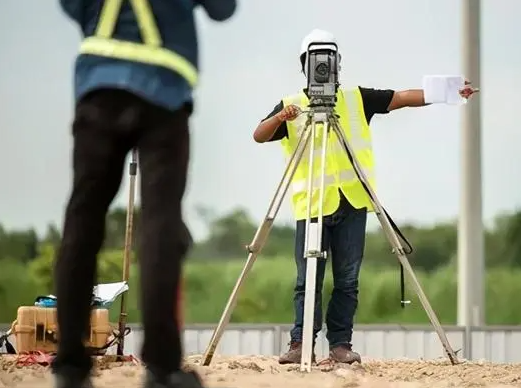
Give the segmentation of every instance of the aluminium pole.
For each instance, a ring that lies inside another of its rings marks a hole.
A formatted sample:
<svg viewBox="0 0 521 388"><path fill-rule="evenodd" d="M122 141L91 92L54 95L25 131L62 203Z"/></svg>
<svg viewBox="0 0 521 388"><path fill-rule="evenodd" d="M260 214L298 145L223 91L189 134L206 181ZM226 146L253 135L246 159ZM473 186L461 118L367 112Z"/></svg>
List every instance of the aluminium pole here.
<svg viewBox="0 0 521 388"><path fill-rule="evenodd" d="M471 335L472 327L481 326L484 320L484 250L482 204L481 145L481 100L478 92L462 109L461 133L460 202L458 233L458 325L465 327L465 357L470 360L472 356ZM480 0L462 0L462 60L465 77L474 84L481 86L480 53L481 46L480 39Z"/></svg>

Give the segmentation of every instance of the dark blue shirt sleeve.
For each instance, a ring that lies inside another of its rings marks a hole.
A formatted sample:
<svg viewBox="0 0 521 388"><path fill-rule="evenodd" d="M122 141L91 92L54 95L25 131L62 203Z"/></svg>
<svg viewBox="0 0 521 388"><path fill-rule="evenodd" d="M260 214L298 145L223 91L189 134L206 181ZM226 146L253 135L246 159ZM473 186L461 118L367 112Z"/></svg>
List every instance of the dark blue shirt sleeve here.
<svg viewBox="0 0 521 388"><path fill-rule="evenodd" d="M73 0L60 0L60 4L62 9L68 17L80 23L83 20L84 3L83 1Z"/></svg>
<svg viewBox="0 0 521 388"><path fill-rule="evenodd" d="M236 0L195 0L195 4L200 4L205 10L207 14L212 20L219 21L223 21L229 19L234 13L236 9Z"/></svg>
<svg viewBox="0 0 521 388"><path fill-rule="evenodd" d="M201 5L205 10L207 14L212 20L219 21L223 21L228 19L235 13L236 7L236 0L194 0L195 5ZM81 22L85 5L85 1L75 0L60 0L60 4L64 12L71 18L79 22Z"/></svg>

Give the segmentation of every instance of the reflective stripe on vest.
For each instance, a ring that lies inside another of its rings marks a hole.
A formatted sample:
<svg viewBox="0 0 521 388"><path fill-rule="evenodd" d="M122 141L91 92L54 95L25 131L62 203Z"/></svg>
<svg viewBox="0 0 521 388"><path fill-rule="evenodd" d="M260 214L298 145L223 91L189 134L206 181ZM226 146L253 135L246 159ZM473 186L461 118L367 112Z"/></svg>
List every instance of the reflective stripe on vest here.
<svg viewBox="0 0 521 388"><path fill-rule="evenodd" d="M343 170L339 172L338 177L331 175L325 175L324 183L326 185L324 186L337 185L337 179L343 182L347 182L358 179L358 178L354 169L349 170ZM300 180L292 182L292 188L293 192L298 193L307 190L307 180ZM372 170L364 169L365 174L369 180L374 179L374 174ZM315 174L313 183L316 188L320 187L320 177Z"/></svg>
<svg viewBox="0 0 521 388"><path fill-rule="evenodd" d="M323 210L324 215L331 214L337 210L339 201L339 188L355 208L367 207L369 211L373 210L370 201L352 166L344 149L334 132L330 131L326 152L325 187ZM338 91L335 112L340 116L339 120L342 130L370 184L374 187L374 163L370 130L365 117L362 98L358 89L351 91ZM307 217L307 186L309 162L309 147L305 153L292 181L293 203L296 219L302 219ZM320 186L321 147L322 125L318 125L313 155L315 169L313 174L314 188L312 206L312 216L316 216L318 212L318 190ZM296 119L287 123L289 136L281 141L286 157L290 156L293 152L299 137L306 125L307 115L303 114ZM282 99L284 106L294 104L304 110L308 109L309 100L304 93Z"/></svg>
<svg viewBox="0 0 521 388"><path fill-rule="evenodd" d="M164 67L177 73L181 76L193 87L198 83L198 72L194 65L181 55L163 47L163 42L148 0L130 0L142 38L144 44L120 40L112 38L123 0L105 0L99 19L99 23L94 36L84 39L80 47L80 53L126 60Z"/></svg>

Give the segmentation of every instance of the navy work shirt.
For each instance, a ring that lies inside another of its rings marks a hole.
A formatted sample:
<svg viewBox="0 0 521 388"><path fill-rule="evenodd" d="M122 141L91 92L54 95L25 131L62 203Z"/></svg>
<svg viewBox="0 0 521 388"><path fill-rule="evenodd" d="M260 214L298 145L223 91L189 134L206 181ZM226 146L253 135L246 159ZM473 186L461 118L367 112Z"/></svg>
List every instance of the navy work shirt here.
<svg viewBox="0 0 521 388"><path fill-rule="evenodd" d="M152 103L174 111L185 105L192 106L192 89L185 79L171 70L157 66L92 55L79 54L76 60L75 69L74 95L77 101L90 92L102 88L112 88L123 89L139 96ZM210 18L217 21L223 21L232 16L236 8L236 0L148 0L153 11L165 48L170 49L183 56L197 68L198 64L198 47L194 17L194 8L199 5L203 7ZM62 8L67 15L78 24L84 38L93 36L99 21L99 16L105 0L60 0ZM123 2L113 38L135 42L142 42L135 16L129 2Z"/></svg>

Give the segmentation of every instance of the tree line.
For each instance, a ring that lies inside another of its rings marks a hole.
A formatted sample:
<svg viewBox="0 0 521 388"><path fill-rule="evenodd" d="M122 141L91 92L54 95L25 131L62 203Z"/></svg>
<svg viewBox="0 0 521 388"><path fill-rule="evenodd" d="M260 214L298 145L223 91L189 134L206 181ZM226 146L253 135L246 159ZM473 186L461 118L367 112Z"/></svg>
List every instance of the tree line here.
<svg viewBox="0 0 521 388"><path fill-rule="evenodd" d="M205 220L209 232L207 238L195 242L189 254L191 260L227 260L244 259L246 253L245 246L251 242L258 225L244 209L239 208L220 216L215 216L209 209L200 208L199 213ZM414 247L414 251L409 257L414 267L429 272L454 262L457 250L457 226L455 222L446 222L430 226L400 225L401 230ZM521 267L521 210L496 217L492 226L485 231L485 255L487 267ZM0 260L7 259L28 263L38 257L45 246L57 247L60 242L60 229L55 225L49 225L46 232L40 237L33 228L22 230L10 230L0 223ZM367 232L365 258L366 264L377 267L388 267L397 264L391 252L389 244L381 230L377 229ZM263 256L293 257L294 247L294 224L287 225L274 225L267 243L262 252ZM124 247L126 220L126 209L117 208L108 213L104 249L110 251L119 250ZM134 247L139 237L139 210L135 214Z"/></svg>

